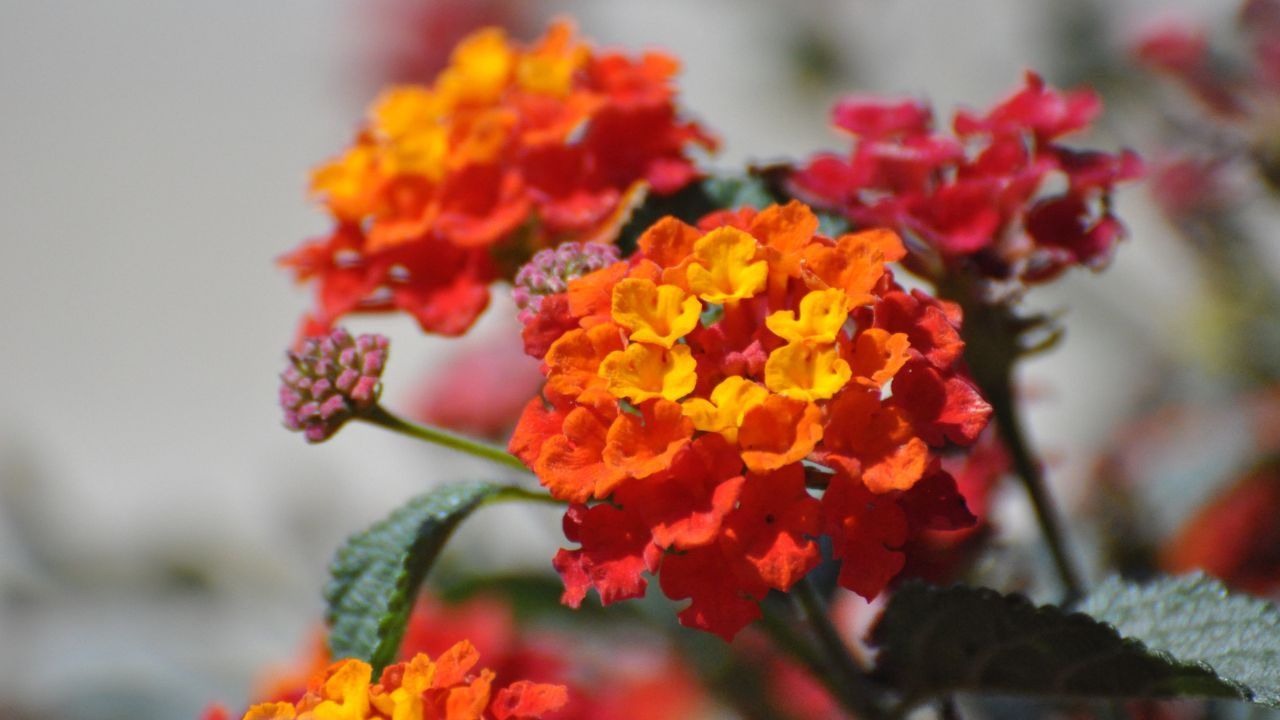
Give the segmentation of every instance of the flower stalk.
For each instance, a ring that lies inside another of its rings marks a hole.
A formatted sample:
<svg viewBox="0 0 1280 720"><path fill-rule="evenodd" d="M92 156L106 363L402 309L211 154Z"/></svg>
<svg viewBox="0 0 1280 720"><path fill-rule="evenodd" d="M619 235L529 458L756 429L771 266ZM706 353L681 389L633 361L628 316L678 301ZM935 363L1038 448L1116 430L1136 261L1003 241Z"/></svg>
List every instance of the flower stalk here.
<svg viewBox="0 0 1280 720"><path fill-rule="evenodd" d="M847 646L829 617L828 609L809 579L805 578L792 587L791 595L819 643L825 656L825 662L814 669L816 675L826 684L833 695L856 717L866 720L876 720L888 717L877 700L878 693L872 686L864 671L850 653Z"/></svg>
<svg viewBox="0 0 1280 720"><path fill-rule="evenodd" d="M441 429L410 422L388 411L378 403L359 415L358 419L404 435L455 450L525 472L529 472L524 463L514 456L499 448L464 437Z"/></svg>
<svg viewBox="0 0 1280 720"><path fill-rule="evenodd" d="M1016 317L1008 305L983 303L972 285L957 283L944 286L945 294L961 303L965 319L961 329L966 342L965 355L974 377L992 408L997 432L1008 452L1016 475L1026 491L1050 553L1068 603L1084 596L1085 584L1073 558L1068 534L1057 507L1044 479L1043 466L1025 433L1014 390L1013 375L1018 359L1032 351L1024 345L1027 331L1044 324Z"/></svg>

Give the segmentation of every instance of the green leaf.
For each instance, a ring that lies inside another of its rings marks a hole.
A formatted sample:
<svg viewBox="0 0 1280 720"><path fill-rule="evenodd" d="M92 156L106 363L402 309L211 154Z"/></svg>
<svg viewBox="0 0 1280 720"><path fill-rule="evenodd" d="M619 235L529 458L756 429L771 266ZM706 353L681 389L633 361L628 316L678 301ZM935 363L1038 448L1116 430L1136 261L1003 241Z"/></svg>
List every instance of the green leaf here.
<svg viewBox="0 0 1280 720"><path fill-rule="evenodd" d="M485 502L519 493L516 489L488 483L450 484L414 498L366 530L351 537L337 551L330 567L331 579L323 591L327 606L326 619L330 629L329 646L335 658L355 657L370 663L376 673L395 660L418 590L439 553L458 523Z"/></svg>
<svg viewBox="0 0 1280 720"><path fill-rule="evenodd" d="M711 176L702 182L702 189L715 209L735 209L746 206L760 210L776 202L776 198L772 195L764 178L756 175L746 174L740 175Z"/></svg>
<svg viewBox="0 0 1280 720"><path fill-rule="evenodd" d="M1208 667L1175 659L1150 649L1137 640L1122 637L1115 629L1082 613L1071 613L1054 606L1037 607L1019 595L1003 595L987 588L956 587L940 589L918 584L907 584L891 598L884 615L873 632L873 642L881 648L876 673L902 692L909 704L960 692L1057 697L1122 698L1127 697L1211 697L1250 698L1249 692L1216 676Z"/></svg>
<svg viewBox="0 0 1280 720"><path fill-rule="evenodd" d="M1167 578L1145 585L1130 584L1114 578L1103 583L1081 603L1079 610L1112 625L1121 633L1141 641L1148 647L1184 661L1202 664L1228 682L1240 687L1248 698L1259 704L1280 707L1280 609L1273 603L1254 597L1229 592L1221 582L1200 573L1176 578Z"/></svg>

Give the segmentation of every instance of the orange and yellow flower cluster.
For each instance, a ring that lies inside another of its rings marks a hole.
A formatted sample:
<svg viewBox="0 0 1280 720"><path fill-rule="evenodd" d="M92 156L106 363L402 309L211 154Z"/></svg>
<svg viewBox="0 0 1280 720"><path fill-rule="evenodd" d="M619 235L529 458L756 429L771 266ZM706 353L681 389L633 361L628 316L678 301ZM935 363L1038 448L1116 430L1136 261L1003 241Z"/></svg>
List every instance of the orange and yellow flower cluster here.
<svg viewBox="0 0 1280 720"><path fill-rule="evenodd" d="M680 117L674 105L676 60L655 52L637 58L597 50L575 36L572 26L561 22L530 47L515 45L497 28L481 30L459 43L447 68L430 85L393 87L376 100L362 129L345 153L314 171L311 188L336 223L330 236L304 244L282 260L300 279L316 282L317 302L303 329L306 336L324 332L338 318L350 312L403 310L414 316L426 331L450 335L463 333L489 302L489 285L533 251L569 239L611 239L630 202L647 192L674 193L698 174L685 152L696 145L710 149L715 143L699 126Z"/></svg>
<svg viewBox="0 0 1280 720"><path fill-rule="evenodd" d="M560 552L554 562L566 585L564 601L576 607L594 586L605 604L644 593L646 572L657 574L668 597L693 601L680 615L683 623L729 637L761 614L757 603L771 589L786 591L821 559L815 537L829 534L842 565L840 584L868 597L878 594L902 567L904 544L923 530L960 528L974 521L933 450L973 442L992 412L964 371L957 308L900 287L886 265L905 255L898 236L880 229L831 239L818 233L818 219L805 205L793 204L712 214L695 227L668 217L645 231L632 257L570 281L563 295L547 297L526 330L526 343L544 359L545 394L529 403L509 445L555 497L572 503L565 520L566 536L581 547Z"/></svg>
<svg viewBox="0 0 1280 720"><path fill-rule="evenodd" d="M356 659L340 660L311 681L305 694L296 702L267 702L250 707L243 720L291 720L309 718L320 720L525 720L540 718L563 707L568 700L565 687L518 681L493 693L494 673L488 670L473 671L480 657L470 642L462 641L432 661L425 653L385 669L378 683L372 683L372 667Z"/></svg>

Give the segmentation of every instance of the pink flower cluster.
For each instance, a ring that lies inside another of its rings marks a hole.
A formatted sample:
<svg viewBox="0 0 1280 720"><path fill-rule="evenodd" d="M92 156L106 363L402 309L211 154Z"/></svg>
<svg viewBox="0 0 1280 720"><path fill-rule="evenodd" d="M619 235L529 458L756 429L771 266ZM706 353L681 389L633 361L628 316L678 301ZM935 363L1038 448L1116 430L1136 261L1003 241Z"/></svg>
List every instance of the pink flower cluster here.
<svg viewBox="0 0 1280 720"><path fill-rule="evenodd" d="M1028 72L1022 88L983 114L962 110L954 114L951 133L937 130L933 110L922 101L851 97L838 102L832 113L833 125L853 136L853 150L846 154L826 153L815 156L789 178L793 193L811 203L839 213L859 226L886 226L923 243L908 261L916 271L932 276L960 267L983 278L1034 283L1051 279L1075 264L1097 268L1109 259L1111 249L1125 229L1111 211L1111 193L1118 182L1135 178L1142 172L1138 156L1127 150L1116 154L1068 148L1057 141L1063 136L1087 128L1101 112L1101 100L1090 90L1061 92L1047 86L1038 75Z"/></svg>

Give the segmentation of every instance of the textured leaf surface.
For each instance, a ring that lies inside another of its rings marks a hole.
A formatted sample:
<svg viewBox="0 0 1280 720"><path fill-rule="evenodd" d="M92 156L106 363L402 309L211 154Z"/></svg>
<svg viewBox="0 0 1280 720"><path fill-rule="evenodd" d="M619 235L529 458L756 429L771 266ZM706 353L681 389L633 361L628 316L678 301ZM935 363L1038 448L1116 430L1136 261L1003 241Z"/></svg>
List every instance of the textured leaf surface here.
<svg viewBox="0 0 1280 720"><path fill-rule="evenodd" d="M443 546L459 522L486 501L499 495L503 486L485 483L465 483L445 486L414 498L368 529L351 537L337 552L330 566L331 579L324 591L329 629L329 645L334 657L355 657L371 663L377 672L394 660L419 588Z"/></svg>
<svg viewBox="0 0 1280 720"><path fill-rule="evenodd" d="M1112 625L1123 635L1140 640L1148 647L1184 661L1203 663L1222 678L1243 688L1253 701L1280 708L1280 607L1259 598L1229 592L1221 582L1200 574L1162 580L1144 585L1132 585L1113 578L1099 586L1080 606L1081 611Z"/></svg>
<svg viewBox="0 0 1280 720"><path fill-rule="evenodd" d="M1003 595L985 588L953 587L945 590L911 583L894 595L872 638L881 649L876 672L902 691L909 701L916 702L958 691L1016 695L1103 697L1174 697L1179 696L1247 698L1249 693L1218 677L1207 667L1177 660L1150 650L1136 640L1124 638L1113 628L1080 613L1070 613L1053 606L1037 607L1019 595Z"/></svg>

